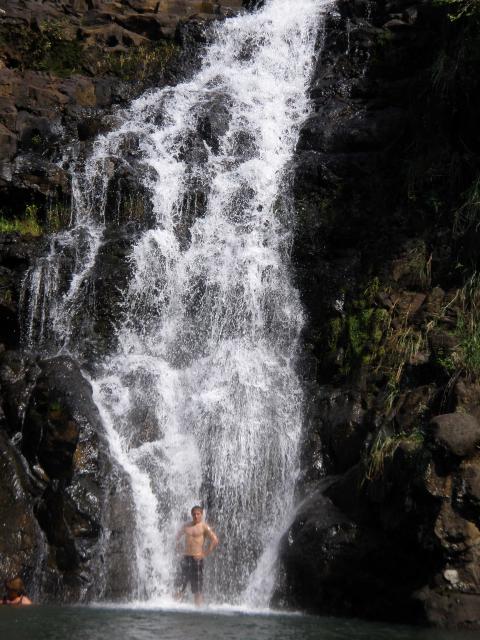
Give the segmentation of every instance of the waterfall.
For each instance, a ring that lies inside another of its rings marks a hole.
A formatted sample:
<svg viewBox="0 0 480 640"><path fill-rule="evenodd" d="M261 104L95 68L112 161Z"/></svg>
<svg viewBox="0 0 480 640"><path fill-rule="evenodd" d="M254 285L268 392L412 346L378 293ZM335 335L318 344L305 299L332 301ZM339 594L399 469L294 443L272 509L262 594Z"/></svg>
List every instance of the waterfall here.
<svg viewBox="0 0 480 640"><path fill-rule="evenodd" d="M74 228L53 238L51 254L29 275L25 305L27 321L26 338L30 345L81 354L82 346L73 337L73 319L84 311L83 301L92 285L89 278L104 232L107 189L113 162L124 162L125 148L133 138L145 190L149 193L155 222L135 243L130 258L132 276L124 293L115 350L97 362L91 380L112 453L130 477L136 512L135 533L136 599L158 599L172 596L175 567L174 536L193 503L205 504L207 518L220 538L220 547L206 562L209 600L266 606L273 586L276 546L292 513L302 421L303 390L296 369L303 312L290 272L289 259L293 221L289 195L288 165L309 106L308 90L320 22L330 3L325 0L267 0L261 9L219 22L197 75L189 81L143 95L121 114L118 129L99 138L82 172L74 177ZM70 279L61 278L64 251L75 256Z"/></svg>

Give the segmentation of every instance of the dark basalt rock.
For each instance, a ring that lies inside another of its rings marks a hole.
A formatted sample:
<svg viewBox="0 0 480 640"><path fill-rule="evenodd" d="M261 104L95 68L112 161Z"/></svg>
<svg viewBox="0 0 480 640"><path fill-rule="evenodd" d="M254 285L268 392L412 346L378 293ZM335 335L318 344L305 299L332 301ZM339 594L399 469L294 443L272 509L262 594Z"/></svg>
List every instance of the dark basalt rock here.
<svg viewBox="0 0 480 640"><path fill-rule="evenodd" d="M101 596L106 591L113 597L124 595L131 589L132 572L128 560L132 534L124 529L126 521L119 514L129 512L133 507L128 483L123 472L111 461L98 410L93 401L91 387L72 358L60 357L36 362L32 357L8 351L2 357L0 369L3 406L6 410L5 424L21 447L23 459L0 431L3 455L10 466L15 463L21 481L15 481L12 474L3 484L4 502L7 506L7 497L25 487L19 502L25 522L25 535L33 529L37 538L44 541L39 547L40 558L34 556L33 549L12 553L12 563L16 562L15 571L23 574L40 593L60 601L77 601ZM8 527L5 545L12 545L18 534ZM111 558L109 575L102 569L105 556ZM24 397L23 403L15 408L13 400ZM34 576L32 566L35 561L38 571ZM105 533L107 525L110 532L108 539ZM14 509L12 527L16 523Z"/></svg>
<svg viewBox="0 0 480 640"><path fill-rule="evenodd" d="M461 593L450 591L445 587L443 593L432 592L428 588L419 593L419 600L426 603L428 614L428 621L433 625L440 627L453 627L475 630L478 628L478 619L480 608L480 596L476 594Z"/></svg>
<svg viewBox="0 0 480 640"><path fill-rule="evenodd" d="M362 407L360 393L355 389L340 389L321 387L315 399L316 414L312 421L315 426L309 430L309 443L304 447L308 457L305 461L305 468L315 467L314 458L321 458L323 471L334 470L338 473L342 473L356 464L359 460L363 445L367 436L368 430L365 420L365 411ZM317 452L316 441L321 450Z"/></svg>
<svg viewBox="0 0 480 640"><path fill-rule="evenodd" d="M3 576L10 576L21 575L27 584L32 587L29 591L33 596L36 594L46 549L45 538L34 515L30 493L31 484L20 457L8 440L6 434L0 429L0 520L1 524L0 547L0 570Z"/></svg>
<svg viewBox="0 0 480 640"><path fill-rule="evenodd" d="M456 88L450 96L439 93L431 74L442 55L466 42L477 52L478 15L453 25L442 8L427 3L389 2L385 4L345 0L329 15L311 87L313 109L302 130L292 166L296 221L292 256L297 283L310 319L304 333L305 357L301 364L309 396L299 495L316 496L322 491L325 504L302 505L280 553L286 574L276 599L320 614L348 615L435 624L450 627L479 627L478 582L473 567L479 563L478 448L479 389L473 365L458 364L468 339L461 327L470 313L464 283L477 267L473 246L477 240L473 226L468 232L455 231L454 211L465 203L465 190L478 179L478 122L474 122L480 98L474 72L476 53L465 59L465 73L455 76ZM465 153L457 150L462 179L454 180L449 160L463 137L476 141ZM336 509L334 521L322 523L316 511L331 514ZM453 98L461 85L469 100ZM453 265L467 265L461 277Z"/></svg>
<svg viewBox="0 0 480 640"><path fill-rule="evenodd" d="M430 439L431 447L436 451L451 457L463 458L477 452L480 447L480 425L476 419L471 415L460 413L454 413L437 416L431 420Z"/></svg>
<svg viewBox="0 0 480 640"><path fill-rule="evenodd" d="M44 239L30 236L22 236L18 233L0 233L0 343L9 348L15 348L19 346L20 336L20 326L21 318L20 301L23 279L29 267L34 263L35 259L45 251L46 244Z"/></svg>
<svg viewBox="0 0 480 640"><path fill-rule="evenodd" d="M480 522L480 468L479 459L473 460L465 460L461 463L459 471L455 478L452 490L453 494L453 503L457 511L473 522Z"/></svg>
<svg viewBox="0 0 480 640"><path fill-rule="evenodd" d="M84 303L71 318L71 341L79 346L78 351L82 366L89 368L103 356L116 348L116 327L121 320L123 296L128 283L132 267L130 259L131 249L145 223L145 218L148 214L148 204L143 207L142 193L132 193L132 198L124 205L131 208L133 220L121 226L111 226L106 229L92 269L84 286Z"/></svg>
<svg viewBox="0 0 480 640"><path fill-rule="evenodd" d="M66 358L58 358L40 364L40 373L37 379L27 407L23 428L22 451L31 465L40 464L51 479L70 479L73 467L73 457L76 451L80 429L88 425L98 431L100 422L99 416L93 413L90 387L74 362Z"/></svg>
<svg viewBox="0 0 480 640"><path fill-rule="evenodd" d="M8 350L0 354L0 384L2 405L4 418L1 422L3 427L9 435L13 436L22 432L25 415L30 395L40 370L36 362L36 358L20 351L12 351Z"/></svg>
<svg viewBox="0 0 480 640"><path fill-rule="evenodd" d="M386 533L367 523L360 524L335 507L329 499L319 494L311 498L301 506L294 523L284 538L281 551L287 575L287 585L288 603L305 608L309 611L327 611L332 615L351 615L377 619L381 610L383 619L395 619L400 606L404 617L415 618L420 608L417 602L408 599L408 584L416 574L419 586L425 571L418 571L419 556L413 557L409 554L413 546L412 541L407 542L393 531ZM356 489L349 485L349 490L355 495Z"/></svg>
<svg viewBox="0 0 480 640"><path fill-rule="evenodd" d="M219 141L228 130L230 119L230 114L228 101L228 97L219 92L211 95L209 101L202 105L202 112L199 116L197 128L198 133L215 154L219 152Z"/></svg>

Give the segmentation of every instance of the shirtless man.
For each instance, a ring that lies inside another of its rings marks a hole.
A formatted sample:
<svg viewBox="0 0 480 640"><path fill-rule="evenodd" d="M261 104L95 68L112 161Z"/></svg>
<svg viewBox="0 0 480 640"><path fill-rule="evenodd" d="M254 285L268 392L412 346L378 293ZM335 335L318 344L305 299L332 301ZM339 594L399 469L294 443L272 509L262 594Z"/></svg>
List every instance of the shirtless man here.
<svg viewBox="0 0 480 640"><path fill-rule="evenodd" d="M177 599L182 599L189 581L194 597L195 606L200 606L203 602L203 597L202 593L203 585L203 560L214 551L220 541L212 530L203 520L203 508L199 506L194 506L191 511L192 521L184 525L176 535L176 550L181 552L180 545L181 536L185 536L185 547L176 580L177 594ZM207 548L203 547L207 538L209 543Z"/></svg>
<svg viewBox="0 0 480 640"><path fill-rule="evenodd" d="M10 580L6 580L5 583L6 594L1 602L2 605L20 606L31 605L32 602L25 593L25 587L22 580L18 575L16 577Z"/></svg>

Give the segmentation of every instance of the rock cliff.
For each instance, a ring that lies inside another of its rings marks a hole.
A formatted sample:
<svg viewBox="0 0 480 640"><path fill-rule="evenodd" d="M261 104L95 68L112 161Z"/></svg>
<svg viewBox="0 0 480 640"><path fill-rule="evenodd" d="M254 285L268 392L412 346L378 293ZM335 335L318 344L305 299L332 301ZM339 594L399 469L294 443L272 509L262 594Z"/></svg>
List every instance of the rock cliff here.
<svg viewBox="0 0 480 640"><path fill-rule="evenodd" d="M294 166L298 229L293 253L299 286L311 320L305 334L306 355L303 369L311 391L300 495L305 499L282 546L287 588L277 596L290 604L325 613L433 623L442 626L475 628L480 618L479 543L478 485L479 393L477 359L478 324L477 301L479 292L475 249L479 160L479 130L475 115L480 99L478 79L474 70L478 60L478 11L470 4L393 2L341 2L330 18L312 88L314 111L303 127Z"/></svg>
<svg viewBox="0 0 480 640"><path fill-rule="evenodd" d="M479 285L477 265L480 83L477 75L480 19L475 3L340 0L329 13L311 89L313 109L302 130L292 169L297 226L292 254L296 279L308 316L301 370L309 396L298 493L300 507L282 545L283 580L275 596L276 603L320 613L428 623L450 627L478 628L480 617L480 416ZM84 370L68 357L49 359L21 350L22 281L31 264L48 250L48 234L69 224L70 168L62 159L67 145L80 158L96 135L114 124L115 109L148 87L172 83L192 72L208 36L208 23L240 8L241 1L205 2L194 0L107 2L78 0L69 2L0 1L0 179L2 230L0 237L0 457L1 573L22 573L34 594L69 601L129 593L132 567L105 557L128 558L129 536L122 513L129 509L128 482L107 456L101 423ZM78 329L88 346L82 366L88 370L94 353L107 349L118 304L118 288L128 275L127 253L139 226L148 224L148 205L131 175L119 174L112 191L135 196L116 210L92 276L103 303L95 308L91 326ZM222 126L222 113L213 105L208 131ZM97 571L103 562L112 568L109 576Z"/></svg>

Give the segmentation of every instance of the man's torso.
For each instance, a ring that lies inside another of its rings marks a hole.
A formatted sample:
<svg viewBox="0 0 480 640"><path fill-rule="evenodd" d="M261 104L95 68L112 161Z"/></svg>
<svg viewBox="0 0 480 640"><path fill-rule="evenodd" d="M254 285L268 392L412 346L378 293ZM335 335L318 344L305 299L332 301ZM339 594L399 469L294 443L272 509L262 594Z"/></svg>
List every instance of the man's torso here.
<svg viewBox="0 0 480 640"><path fill-rule="evenodd" d="M206 532L206 526L203 522L195 525L189 524L184 526L185 538L186 542L185 547L185 555L189 556L198 557L202 556Z"/></svg>

